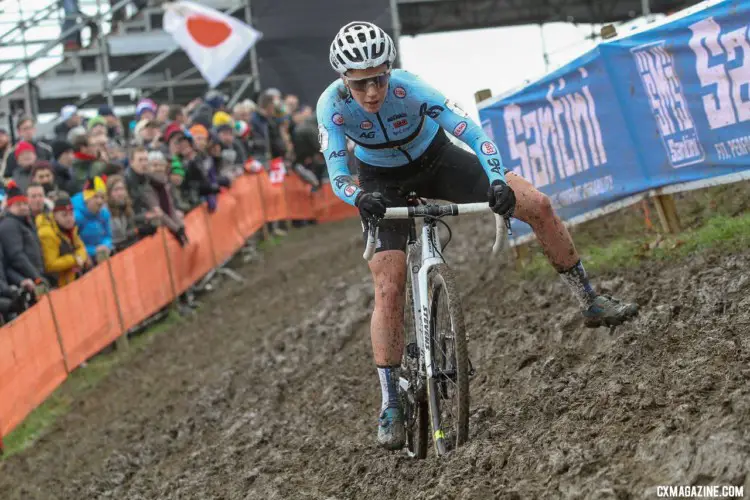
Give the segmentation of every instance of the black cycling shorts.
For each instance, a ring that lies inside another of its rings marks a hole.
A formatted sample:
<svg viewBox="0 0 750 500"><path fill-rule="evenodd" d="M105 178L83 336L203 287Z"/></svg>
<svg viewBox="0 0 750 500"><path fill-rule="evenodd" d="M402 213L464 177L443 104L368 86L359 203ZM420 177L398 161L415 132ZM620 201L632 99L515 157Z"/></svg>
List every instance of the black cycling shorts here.
<svg viewBox="0 0 750 500"><path fill-rule="evenodd" d="M455 203L488 202L489 180L477 156L452 143L441 128L436 136L422 155L406 165L398 167L376 167L360 162L359 177L360 187L366 192L379 192L383 194L387 207L399 207L406 206L406 198L409 192L415 192L418 197ZM409 219L385 219L380 221L378 242L376 252L391 250L400 250L405 251L408 238L410 223ZM363 240L367 239L366 226L363 220Z"/></svg>

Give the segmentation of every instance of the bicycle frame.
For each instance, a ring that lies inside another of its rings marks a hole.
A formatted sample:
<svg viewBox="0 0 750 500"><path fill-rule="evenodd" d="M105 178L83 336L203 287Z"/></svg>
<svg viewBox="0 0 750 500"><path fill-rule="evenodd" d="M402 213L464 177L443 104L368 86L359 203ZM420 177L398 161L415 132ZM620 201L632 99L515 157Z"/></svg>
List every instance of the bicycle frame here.
<svg viewBox="0 0 750 500"><path fill-rule="evenodd" d="M411 277L412 298L414 322L414 333L418 351L418 382L426 384L428 400L432 399L437 392L437 386L432 359L431 318L429 295L429 273L432 268L446 262L442 254L443 249L437 230L437 221L443 216L485 212L490 210L489 205L482 203L467 203L469 204L431 205L387 208L385 218L409 218L411 223L409 235L407 255L407 271ZM430 410L430 423L433 433L432 437L439 455L445 452L444 436L440 422L440 417ZM367 247L363 256L367 261L374 255L379 231L377 225L371 225L368 229ZM510 235L510 225L508 220L496 215L496 241L492 248L493 255L498 252L502 243L503 225L507 227ZM409 379L401 376L398 384L405 393L422 387L411 388ZM424 217L420 238L416 240L415 217ZM417 241L421 243L421 251L418 257L415 251Z"/></svg>

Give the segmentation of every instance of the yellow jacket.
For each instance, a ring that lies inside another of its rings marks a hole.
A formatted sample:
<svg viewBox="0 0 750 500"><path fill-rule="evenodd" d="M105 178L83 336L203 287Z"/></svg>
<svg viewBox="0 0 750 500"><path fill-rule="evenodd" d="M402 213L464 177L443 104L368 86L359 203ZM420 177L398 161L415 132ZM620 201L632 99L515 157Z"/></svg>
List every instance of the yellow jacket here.
<svg viewBox="0 0 750 500"><path fill-rule="evenodd" d="M57 286L62 287L76 280L76 271L79 267L75 257L78 256L83 259L88 259L86 248L78 233L78 228L74 227L72 240L61 230L51 214L41 214L36 217L37 230L41 245L46 274L57 278Z"/></svg>

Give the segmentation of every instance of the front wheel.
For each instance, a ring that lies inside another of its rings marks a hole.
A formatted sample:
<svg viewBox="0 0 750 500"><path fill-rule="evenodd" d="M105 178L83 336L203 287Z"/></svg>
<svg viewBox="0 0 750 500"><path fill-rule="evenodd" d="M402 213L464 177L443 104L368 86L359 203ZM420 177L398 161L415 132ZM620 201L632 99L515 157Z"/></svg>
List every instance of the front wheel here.
<svg viewBox="0 0 750 500"><path fill-rule="evenodd" d="M429 275L430 350L433 375L427 382L428 396L428 403L436 453L442 455L463 445L468 440L469 414L469 380L468 349L463 314L457 287L451 269L445 264L439 264L431 269Z"/></svg>

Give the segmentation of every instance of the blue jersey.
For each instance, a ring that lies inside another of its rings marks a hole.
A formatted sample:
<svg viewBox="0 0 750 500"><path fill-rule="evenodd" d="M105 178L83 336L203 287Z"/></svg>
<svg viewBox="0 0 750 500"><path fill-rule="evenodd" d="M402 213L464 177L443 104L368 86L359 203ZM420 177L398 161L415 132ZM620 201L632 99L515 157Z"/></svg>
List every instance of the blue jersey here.
<svg viewBox="0 0 750 500"><path fill-rule="evenodd" d="M404 70L393 69L384 102L378 113L368 113L353 99L340 79L332 83L322 94L317 103L317 114L321 151L324 155L334 191L339 198L352 205L360 190L351 177L347 164L347 137L355 143L354 154L362 162L376 167L391 168L405 165L419 158L425 151L441 127L471 147L479 159L491 182L497 179L505 181L504 170L496 145L468 115L455 104L415 75Z"/></svg>

